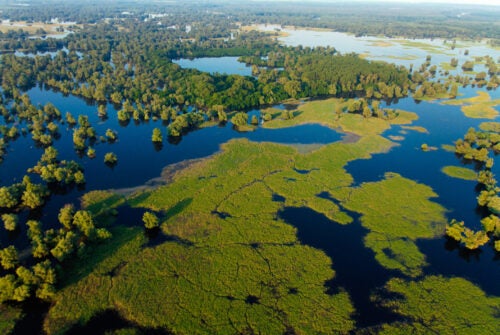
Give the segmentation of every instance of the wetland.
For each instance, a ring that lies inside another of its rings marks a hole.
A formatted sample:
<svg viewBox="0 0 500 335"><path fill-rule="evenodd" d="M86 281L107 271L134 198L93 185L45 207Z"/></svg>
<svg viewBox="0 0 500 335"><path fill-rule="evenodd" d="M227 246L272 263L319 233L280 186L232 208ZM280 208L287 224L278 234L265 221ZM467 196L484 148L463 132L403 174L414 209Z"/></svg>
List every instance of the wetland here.
<svg viewBox="0 0 500 335"><path fill-rule="evenodd" d="M494 199L497 195L499 126L497 122L500 97L499 89L475 83L476 72L488 72L486 79L495 85L500 52L485 42L356 36L346 33L269 24L222 26L202 39L169 16L149 15L142 28L157 34L158 27L170 25L158 35L175 40L169 50L148 52L151 62L133 58L122 44L106 44L106 30L98 25L77 26L60 52L45 54L3 54L0 181L2 225L0 234L2 274L0 331L7 333L83 334L88 332L122 334L300 334L395 333L492 334L500 331L498 308L500 302L499 227ZM361 73L354 85L347 74L331 72L337 84L306 66L335 66L330 60L355 64L382 77L389 71L392 85L374 84ZM41 70L33 85L13 84L10 73L24 61ZM466 222L466 238L488 236L476 249L448 234L455 220ZM455 57L461 63L475 60L474 73L466 74L458 67L441 67ZM54 79L48 70L52 64L67 64L69 70ZM434 96L425 88L425 99L415 98L418 89L427 85L443 92ZM125 19L114 22L117 35L132 28ZM123 90L121 97L111 91L108 76ZM87 78L77 66L93 66L96 58L100 58ZM88 34L98 36L96 46L84 45ZM407 68L417 72L422 63L425 84ZM156 69L149 79L140 67L152 66ZM477 204L484 192L489 192L486 204ZM458 83L456 98L450 95L452 85ZM311 75L329 87L315 86ZM119 80L122 76L137 85L133 87ZM457 143L468 143L464 154ZM77 76L87 79L74 86Z"/></svg>

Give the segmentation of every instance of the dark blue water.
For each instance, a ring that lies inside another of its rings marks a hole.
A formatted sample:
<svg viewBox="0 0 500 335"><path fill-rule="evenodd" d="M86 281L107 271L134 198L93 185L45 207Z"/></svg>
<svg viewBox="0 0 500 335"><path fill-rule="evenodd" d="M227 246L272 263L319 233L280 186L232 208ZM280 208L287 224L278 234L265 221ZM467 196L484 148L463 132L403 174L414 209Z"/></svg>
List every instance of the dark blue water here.
<svg viewBox="0 0 500 335"><path fill-rule="evenodd" d="M151 179L158 177L165 166L186 160L210 156L220 150L220 145L234 138L247 138L252 141L291 144L325 144L341 140L341 134L320 125L305 125L283 129L270 130L258 127L254 132L239 132L233 129L231 123L221 126L208 127L190 132L174 143L168 143L166 127L161 120L138 123L132 121L126 126L122 126L118 121L115 108L111 104L107 105L108 118L105 122L97 116L97 105L73 96L65 96L61 93L34 87L28 93L34 105L44 105L50 102L61 111L63 117L69 110L76 119L80 114L87 115L98 136L104 135L108 128L118 132L118 140L112 143L98 141L91 146L96 150L96 157L91 159L74 151L72 140L72 130L67 124L59 124L60 139L54 141L53 145L59 152L59 159L74 160L83 166L87 183L82 187L72 187L53 193L42 210L30 213L30 218L40 220L46 223L46 228L56 223L58 210L67 203L78 205L80 196L91 190L112 189L133 187L142 185ZM7 185L21 181L28 169L36 164L45 149L36 146L29 134L9 143L8 152L0 166L0 185ZM152 129L159 126L164 136L164 142L160 149L151 142ZM104 164L104 155L108 152L114 152L118 158L117 165L110 167ZM29 243L21 226L19 234L20 239L15 244L20 248L27 247ZM14 237L2 230L0 237L2 243ZM259 114L259 110L249 111L250 115Z"/></svg>
<svg viewBox="0 0 500 335"><path fill-rule="evenodd" d="M338 224L309 208L298 208L288 207L279 212L279 217L298 229L297 234L298 238L302 243L324 251L332 259L335 275L333 279L326 283L328 293L333 294L342 288L348 292L356 311L355 318L358 328L376 325L382 320L388 322L397 320L397 316L385 309L376 306L370 301L370 297L376 289L384 285L390 278L396 276L396 272L385 269L375 260L373 251L364 246L363 238L369 230L362 227L359 221L359 214L347 211L354 220L351 224L345 225Z"/></svg>
<svg viewBox="0 0 500 335"><path fill-rule="evenodd" d="M479 221L484 213L478 209L476 204L477 188L477 182L457 179L445 175L440 170L446 165L456 165L474 169L475 165L470 162L464 162L453 153L441 149L441 145L446 144L452 145L457 139L462 138L470 127L478 128L479 124L489 120L468 118L463 115L459 106L452 106L442 105L435 102L421 102L416 104L411 98L403 99L396 105L391 107L416 112L420 118L411 125L427 128L428 133L421 133L409 130L402 136L406 138L388 153L374 155L370 160L358 160L351 162L347 165L347 171L353 176L356 183L381 180L386 172L396 172L405 177L430 186L438 195L438 199L433 199L448 209L447 217L465 221L469 227L477 229L481 227ZM397 126L385 132L383 136L401 135L401 128ZM422 151L419 146L424 143L437 148L439 150ZM500 161L497 161L492 170L496 175L500 175ZM474 95L474 90L470 88L462 91L468 95ZM498 92L492 92L493 96L499 95Z"/></svg>
<svg viewBox="0 0 500 335"><path fill-rule="evenodd" d="M324 126L311 124L276 130L259 128L250 132L236 132L229 123L221 127L209 127L190 132L174 144L167 143L167 131L161 120L144 122L137 124L132 121L126 126L121 126L117 120L116 111L112 105L107 105L109 120L101 121L97 114L97 105L85 103L82 99L72 96L65 97L60 93L33 88L28 93L34 105L52 103L64 114L69 110L76 119L79 114L88 115L91 125L95 128L98 135L104 135L108 128L118 132L118 141L114 143L98 142L92 146L96 151L96 158L81 157L73 150L72 131L67 125L60 125L61 138L54 142L54 146L59 152L59 159L71 159L80 163L85 168L86 190L133 187L141 185L153 178L158 177L165 166L188 159L206 157L220 150L220 145L234 138L247 138L252 141L291 144L325 144L341 140L341 134ZM0 184L9 184L16 180L20 180L28 168L36 164L44 149L35 147L29 135L9 145L9 152L0 166ZM163 147L159 148L151 142L152 129L157 127L162 130L164 137ZM103 163L105 153L113 151L118 156L118 164L111 169Z"/></svg>

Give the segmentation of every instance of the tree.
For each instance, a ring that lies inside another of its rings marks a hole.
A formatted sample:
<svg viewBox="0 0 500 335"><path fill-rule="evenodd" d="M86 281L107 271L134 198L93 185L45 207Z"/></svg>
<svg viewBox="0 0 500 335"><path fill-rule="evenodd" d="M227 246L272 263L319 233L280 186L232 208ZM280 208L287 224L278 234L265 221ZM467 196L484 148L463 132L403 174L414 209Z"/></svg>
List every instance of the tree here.
<svg viewBox="0 0 500 335"><path fill-rule="evenodd" d="M458 85L455 83L451 86L450 93L451 98L456 98L458 94Z"/></svg>
<svg viewBox="0 0 500 335"><path fill-rule="evenodd" d="M446 226L446 235L450 237L456 241L459 242L461 241L464 230L465 229L463 221L458 221L454 219L452 219L450 223Z"/></svg>
<svg viewBox="0 0 500 335"><path fill-rule="evenodd" d="M107 129L105 134L109 142L113 142L116 141L117 137L116 133L112 130L111 129Z"/></svg>
<svg viewBox="0 0 500 335"><path fill-rule="evenodd" d="M39 207L43 205L44 201L41 195L33 190L27 189L23 192L22 198L23 204L23 205L30 208L30 209L34 209Z"/></svg>
<svg viewBox="0 0 500 335"><path fill-rule="evenodd" d="M2 221L3 219L5 229L9 231L13 231L17 229L18 223L18 216L15 214L6 214L8 213L1 215Z"/></svg>
<svg viewBox="0 0 500 335"><path fill-rule="evenodd" d="M101 118L107 118L107 112L106 105L104 104L102 104L98 106L98 116Z"/></svg>
<svg viewBox="0 0 500 335"><path fill-rule="evenodd" d="M244 112L237 112L239 113L235 114L231 120L232 123L237 127L246 126L248 121L248 117L246 113Z"/></svg>
<svg viewBox="0 0 500 335"><path fill-rule="evenodd" d="M272 120L272 114L270 113L264 113L262 117L262 119L266 122Z"/></svg>
<svg viewBox="0 0 500 335"><path fill-rule="evenodd" d="M49 256L49 250L45 238L44 234L43 234L40 222L33 220L28 220L26 224L28 226L28 230L27 235L31 242L32 248L32 253L33 257L38 258L43 258Z"/></svg>
<svg viewBox="0 0 500 335"><path fill-rule="evenodd" d="M109 165L115 165L117 162L117 156L113 152L109 152L105 154L104 158L104 162Z"/></svg>
<svg viewBox="0 0 500 335"><path fill-rule="evenodd" d="M481 220L481 224L483 225L483 228L486 233L493 233L495 236L500 237L500 218L496 215L492 214L487 217L486 217Z"/></svg>
<svg viewBox="0 0 500 335"><path fill-rule="evenodd" d="M85 177L83 172L79 170L74 173L73 178L75 183L80 185L85 183Z"/></svg>
<svg viewBox="0 0 500 335"><path fill-rule="evenodd" d="M66 115L66 121L68 124L68 125L72 126L76 125L77 121L76 120L70 112L67 112Z"/></svg>
<svg viewBox="0 0 500 335"><path fill-rule="evenodd" d="M15 196L12 191L14 191L12 189L4 186L5 187L0 187L0 207L7 208L13 208L17 206L18 204L18 200Z"/></svg>
<svg viewBox="0 0 500 335"><path fill-rule="evenodd" d="M157 216L154 213L150 212L145 212L143 215L142 219L144 223L146 229L153 229L158 227L159 225L159 220Z"/></svg>
<svg viewBox="0 0 500 335"><path fill-rule="evenodd" d="M86 237L92 240L96 237L96 229L93 218L90 212L85 210L79 210L74 214L73 219L73 225L77 227L83 234Z"/></svg>
<svg viewBox="0 0 500 335"><path fill-rule="evenodd" d="M281 115L282 119L287 120L293 119L294 118L294 114L293 111L287 110L283 110L282 114Z"/></svg>
<svg viewBox="0 0 500 335"><path fill-rule="evenodd" d="M11 274L8 274L0 278L0 303L13 299L14 293L16 286L16 280L15 276Z"/></svg>
<svg viewBox="0 0 500 335"><path fill-rule="evenodd" d="M254 125L258 125L259 121L257 116L255 115L254 114L251 118L251 124Z"/></svg>
<svg viewBox="0 0 500 335"><path fill-rule="evenodd" d="M372 112L369 107L365 104L363 108L363 112L362 113L363 117L368 118L372 116Z"/></svg>
<svg viewBox="0 0 500 335"><path fill-rule="evenodd" d="M158 128L154 128L152 134L152 142L157 143L161 143L163 140L162 134L160 129Z"/></svg>
<svg viewBox="0 0 500 335"><path fill-rule="evenodd" d="M55 247L50 250L50 252L57 260L61 261L65 260L68 256L74 252L75 242L77 237L74 232L68 231L63 235L59 237Z"/></svg>
<svg viewBox="0 0 500 335"><path fill-rule="evenodd" d="M0 250L0 263L5 270L13 269L17 266L19 262L17 249L12 245Z"/></svg>
<svg viewBox="0 0 500 335"><path fill-rule="evenodd" d="M61 224L66 228L64 229L71 230L73 227L73 217L75 210L73 204L67 204L59 210L58 219Z"/></svg>
<svg viewBox="0 0 500 335"><path fill-rule="evenodd" d="M87 151L87 156L92 159L93 158L95 158L96 154L96 152L94 148L90 147L89 147Z"/></svg>
<svg viewBox="0 0 500 335"><path fill-rule="evenodd" d="M462 70L465 71L473 71L474 65L474 63L470 61L466 61L462 66Z"/></svg>
<svg viewBox="0 0 500 335"><path fill-rule="evenodd" d="M227 113L222 110L219 110L217 113L219 122L222 123L223 123L227 122L228 118L227 117Z"/></svg>

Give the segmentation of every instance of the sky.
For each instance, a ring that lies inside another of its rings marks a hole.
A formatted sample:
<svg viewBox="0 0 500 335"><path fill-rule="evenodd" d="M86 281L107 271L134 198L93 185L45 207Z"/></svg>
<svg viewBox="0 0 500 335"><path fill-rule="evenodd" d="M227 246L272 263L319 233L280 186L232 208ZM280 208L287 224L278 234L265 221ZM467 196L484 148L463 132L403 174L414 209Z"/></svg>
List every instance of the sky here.
<svg viewBox="0 0 500 335"><path fill-rule="evenodd" d="M349 0L351 1L343 0L278 0L281 1L289 1L312 2L343 2L341 1L348 2L389 2L410 3L441 3L460 4L491 5L500 6L500 0Z"/></svg>
<svg viewBox="0 0 500 335"><path fill-rule="evenodd" d="M442 3L463 4L476 4L491 5L495 5L500 6L500 0L384 0L387 1L393 2L414 3ZM377 0L366 0L364 1L377 2L381 2L383 1Z"/></svg>

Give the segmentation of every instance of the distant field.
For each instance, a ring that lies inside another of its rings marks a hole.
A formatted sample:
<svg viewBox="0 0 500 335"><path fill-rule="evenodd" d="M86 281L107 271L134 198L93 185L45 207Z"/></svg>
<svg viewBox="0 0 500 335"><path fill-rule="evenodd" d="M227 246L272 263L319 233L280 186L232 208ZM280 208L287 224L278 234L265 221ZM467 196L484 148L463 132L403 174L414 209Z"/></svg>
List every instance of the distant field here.
<svg viewBox="0 0 500 335"><path fill-rule="evenodd" d="M75 24L61 23L57 23L52 24L39 22L29 23L25 21L12 22L6 21L0 22L0 31L4 33L8 32L10 30L22 30L27 32L32 35L37 33L37 30L42 29L48 33L55 34L64 34L61 32L57 32L56 29L61 26L66 28Z"/></svg>

